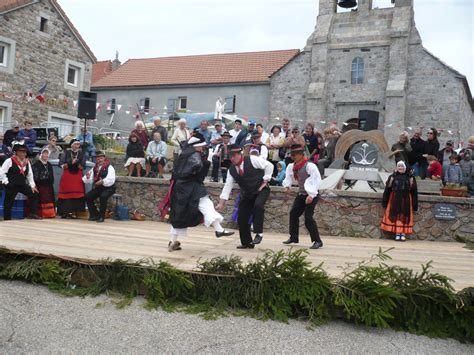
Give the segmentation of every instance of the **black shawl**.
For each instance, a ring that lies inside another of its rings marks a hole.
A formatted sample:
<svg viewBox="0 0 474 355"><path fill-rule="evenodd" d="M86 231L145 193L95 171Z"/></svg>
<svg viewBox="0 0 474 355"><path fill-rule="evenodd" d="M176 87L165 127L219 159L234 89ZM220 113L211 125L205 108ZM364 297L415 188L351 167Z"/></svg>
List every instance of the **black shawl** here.
<svg viewBox="0 0 474 355"><path fill-rule="evenodd" d="M406 224L410 221L410 208L413 208L414 212L418 210L418 204L416 179L408 172L401 174L397 172L391 175L387 181L383 196L383 207L385 208L389 207L390 215L390 220L399 220ZM412 206L410 206L410 194L411 196ZM388 205L390 200L390 207Z"/></svg>

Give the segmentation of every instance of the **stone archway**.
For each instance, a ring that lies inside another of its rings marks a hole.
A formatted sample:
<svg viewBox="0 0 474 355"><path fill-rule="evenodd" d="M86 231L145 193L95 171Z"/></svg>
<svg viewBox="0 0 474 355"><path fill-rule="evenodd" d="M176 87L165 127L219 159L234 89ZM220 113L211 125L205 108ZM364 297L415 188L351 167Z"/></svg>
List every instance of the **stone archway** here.
<svg viewBox="0 0 474 355"><path fill-rule="evenodd" d="M348 150L356 143L362 141L368 141L376 145L379 149L380 153L387 153L390 149L387 143L383 132L376 130L368 131L362 131L357 129L353 129L346 132L338 139L335 149L335 160L343 159Z"/></svg>

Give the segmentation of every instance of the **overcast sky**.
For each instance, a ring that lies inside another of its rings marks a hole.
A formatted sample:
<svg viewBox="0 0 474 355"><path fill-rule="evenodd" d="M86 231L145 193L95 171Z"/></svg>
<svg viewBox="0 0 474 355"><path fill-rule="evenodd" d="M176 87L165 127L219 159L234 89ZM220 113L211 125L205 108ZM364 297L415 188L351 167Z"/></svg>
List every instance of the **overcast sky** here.
<svg viewBox="0 0 474 355"><path fill-rule="evenodd" d="M59 0L59 2L99 60L113 59L117 49L120 53L119 58L123 63L130 58L139 58L199 54L304 48L307 39L314 29L318 8L318 0L240 0L236 1L206 0ZM446 63L468 77L471 89L474 93L474 0L415 0L415 20L425 47ZM373 0L385 4L391 0Z"/></svg>

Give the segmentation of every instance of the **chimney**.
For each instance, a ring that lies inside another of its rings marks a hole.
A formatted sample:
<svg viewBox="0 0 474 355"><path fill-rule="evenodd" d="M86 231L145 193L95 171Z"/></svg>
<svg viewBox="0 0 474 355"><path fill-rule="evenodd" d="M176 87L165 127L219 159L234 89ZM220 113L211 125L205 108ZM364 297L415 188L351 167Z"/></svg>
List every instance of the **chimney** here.
<svg viewBox="0 0 474 355"><path fill-rule="evenodd" d="M119 53L120 52L116 51L116 56L114 60L112 62L112 71L114 71L120 67L121 63L119 59L118 60Z"/></svg>

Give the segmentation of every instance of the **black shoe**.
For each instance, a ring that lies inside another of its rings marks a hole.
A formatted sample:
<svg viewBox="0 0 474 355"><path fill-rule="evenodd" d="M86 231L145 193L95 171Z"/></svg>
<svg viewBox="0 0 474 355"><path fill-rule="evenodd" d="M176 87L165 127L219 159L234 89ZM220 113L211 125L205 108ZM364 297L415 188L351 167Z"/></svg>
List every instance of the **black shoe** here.
<svg viewBox="0 0 474 355"><path fill-rule="evenodd" d="M296 241L290 238L287 240L282 242L282 243L287 245L290 244L295 243L293 244L298 244L299 242L300 241Z"/></svg>
<svg viewBox="0 0 474 355"><path fill-rule="evenodd" d="M235 248L239 249L251 249L255 248L255 246L252 242L251 244L244 245L240 245Z"/></svg>
<svg viewBox="0 0 474 355"><path fill-rule="evenodd" d="M221 232L215 232L216 237L218 238L226 236L230 236L234 234L235 232L225 230Z"/></svg>
<svg viewBox="0 0 474 355"><path fill-rule="evenodd" d="M318 249L322 247L323 247L323 243L321 242L314 242L312 246L311 245L310 249Z"/></svg>
<svg viewBox="0 0 474 355"><path fill-rule="evenodd" d="M41 217L36 214L31 214L26 218L31 219L41 220L43 218Z"/></svg>
<svg viewBox="0 0 474 355"><path fill-rule="evenodd" d="M88 221L96 221L101 217L97 216L90 216L88 219Z"/></svg>
<svg viewBox="0 0 474 355"><path fill-rule="evenodd" d="M100 223L104 222L104 218L103 217L99 217L96 221L96 222Z"/></svg>
<svg viewBox="0 0 474 355"><path fill-rule="evenodd" d="M263 238L263 236L259 234L257 234L254 239L253 242L253 244L260 244Z"/></svg>

